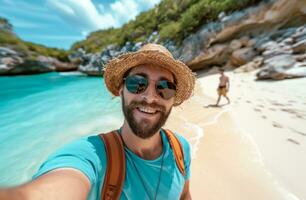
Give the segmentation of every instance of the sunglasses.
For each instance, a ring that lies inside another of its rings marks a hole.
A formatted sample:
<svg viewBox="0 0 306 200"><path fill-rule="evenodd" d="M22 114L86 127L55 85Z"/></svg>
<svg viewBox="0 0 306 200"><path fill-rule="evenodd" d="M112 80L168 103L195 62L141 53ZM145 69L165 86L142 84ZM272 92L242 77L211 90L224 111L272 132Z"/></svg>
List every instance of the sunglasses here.
<svg viewBox="0 0 306 200"><path fill-rule="evenodd" d="M124 78L125 84L125 85L128 91L134 94L140 94L144 92L148 87L149 83L149 79L145 76L137 74L133 75L131 75ZM161 79L162 80L155 81L155 85L156 93L162 98L166 100L167 100L175 96L176 92L176 85L170 81Z"/></svg>

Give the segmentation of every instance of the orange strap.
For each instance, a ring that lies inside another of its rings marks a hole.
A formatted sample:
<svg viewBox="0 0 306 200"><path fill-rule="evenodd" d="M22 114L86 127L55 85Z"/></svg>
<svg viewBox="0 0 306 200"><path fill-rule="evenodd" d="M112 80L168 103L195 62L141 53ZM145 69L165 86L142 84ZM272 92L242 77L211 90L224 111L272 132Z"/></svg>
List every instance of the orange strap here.
<svg viewBox="0 0 306 200"><path fill-rule="evenodd" d="M99 134L100 137L104 142L106 149L107 163L106 170L103 187L101 194L101 200L119 200L125 178L126 166L124 147L120 135L115 131L105 134Z"/></svg>
<svg viewBox="0 0 306 200"><path fill-rule="evenodd" d="M184 160L184 155L182 147L180 142L177 137L176 137L174 133L173 133L169 130L168 129L164 129L164 133L165 132L168 139L171 147L173 151L176 162L177 165L182 175L185 176L186 174Z"/></svg>
<svg viewBox="0 0 306 200"><path fill-rule="evenodd" d="M125 178L126 168L126 162L125 157L124 146L120 136L117 131L113 131L106 134L99 134L100 137L104 142L106 150L107 162L105 177L103 187L101 193L101 200L119 200L124 182ZM184 162L184 156L182 147L180 142L177 138L174 133L169 130L164 130L169 141L171 147L173 151L176 163L182 175L185 176L186 174Z"/></svg>

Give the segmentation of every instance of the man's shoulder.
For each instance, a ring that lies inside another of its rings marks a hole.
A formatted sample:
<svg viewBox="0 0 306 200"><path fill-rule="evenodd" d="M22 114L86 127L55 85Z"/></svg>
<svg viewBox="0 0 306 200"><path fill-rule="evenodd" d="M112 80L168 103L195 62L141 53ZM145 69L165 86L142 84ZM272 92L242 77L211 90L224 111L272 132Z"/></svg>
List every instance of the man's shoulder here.
<svg viewBox="0 0 306 200"><path fill-rule="evenodd" d="M179 141L181 145L185 148L189 148L189 142L188 141L184 136L177 132L175 132L171 130L170 130L176 137Z"/></svg>
<svg viewBox="0 0 306 200"><path fill-rule="evenodd" d="M75 139L64 145L51 154L51 158L66 155L89 158L90 157L99 157L103 155L105 153L104 148L104 143L103 143L98 135L90 135L92 136L87 136Z"/></svg>
<svg viewBox="0 0 306 200"><path fill-rule="evenodd" d="M73 140L59 148L55 151L49 155L49 156L40 167L37 173L33 176L33 180L34 179L50 171L61 168L73 168L78 170L84 173L89 179L91 183L95 183L96 179L96 172L101 169L103 157L105 154L104 145L97 134L92 136L83 137Z"/></svg>
<svg viewBox="0 0 306 200"><path fill-rule="evenodd" d="M99 135L89 135L91 136L86 136L75 139L68 143L64 146L61 148L63 148L84 147L96 146L100 146L104 143L102 143L100 138Z"/></svg>
<svg viewBox="0 0 306 200"><path fill-rule="evenodd" d="M175 135L178 139L182 145L189 145L189 143L187 139L182 135L179 133L174 133Z"/></svg>

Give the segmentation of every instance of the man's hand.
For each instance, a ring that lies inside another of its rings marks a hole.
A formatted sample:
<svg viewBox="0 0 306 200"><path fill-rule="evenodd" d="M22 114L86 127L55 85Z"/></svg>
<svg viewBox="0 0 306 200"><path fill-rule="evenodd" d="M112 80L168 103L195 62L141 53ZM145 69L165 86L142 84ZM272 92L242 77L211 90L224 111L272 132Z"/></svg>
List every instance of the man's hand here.
<svg viewBox="0 0 306 200"><path fill-rule="evenodd" d="M75 169L69 168L64 168L62 169L57 169L45 174L34 180L30 182L20 186L12 188L6 189L0 189L0 200L35 200L54 199L63 200L67 199L82 200L87 199L91 184L87 177L81 172Z"/></svg>

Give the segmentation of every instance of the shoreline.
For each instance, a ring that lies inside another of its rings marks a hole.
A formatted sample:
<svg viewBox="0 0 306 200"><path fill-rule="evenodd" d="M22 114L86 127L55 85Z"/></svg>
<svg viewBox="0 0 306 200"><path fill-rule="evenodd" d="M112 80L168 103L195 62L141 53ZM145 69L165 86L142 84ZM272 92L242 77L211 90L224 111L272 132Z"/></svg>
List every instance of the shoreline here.
<svg viewBox="0 0 306 200"><path fill-rule="evenodd" d="M185 136L192 146L191 192L194 199L200 199L204 197L210 200L224 199L227 200L257 199L278 200L282 199L295 200L306 198L306 193L302 190L304 172L299 173L300 179L295 179L294 170L288 170L283 167L282 171L277 171L275 167L280 164L288 166L293 166L298 164L297 160L301 159L302 153L297 157L289 159L280 155L280 158L276 158L274 154L287 147L283 143L293 146L293 142L284 139L280 144L278 138L282 136L273 125L269 128L262 126L262 122L267 120L263 118L258 119L253 117L253 113L258 114L257 109L247 110L243 106L248 106L248 102L239 102L237 96L241 89L238 85L242 80L246 88L259 84L252 79L253 73L243 74L236 74L230 73L230 78L234 77L231 87L232 104L219 107L213 107L208 105L214 104L216 99L216 79L219 75L205 75L201 74L197 81L195 95L181 106L174 109L166 125L173 130ZM262 82L259 85L268 87L271 82ZM267 129L268 133L255 134L259 132ZM300 82L301 80L296 79L287 81ZM300 151L305 152L305 146ZM266 147L261 144L266 142ZM306 161L301 165L306 166ZM294 180L294 184L288 180ZM251 93L259 91L252 90ZM268 116L270 113L263 113ZM279 82L273 85L279 85ZM270 155L271 152L275 153Z"/></svg>

